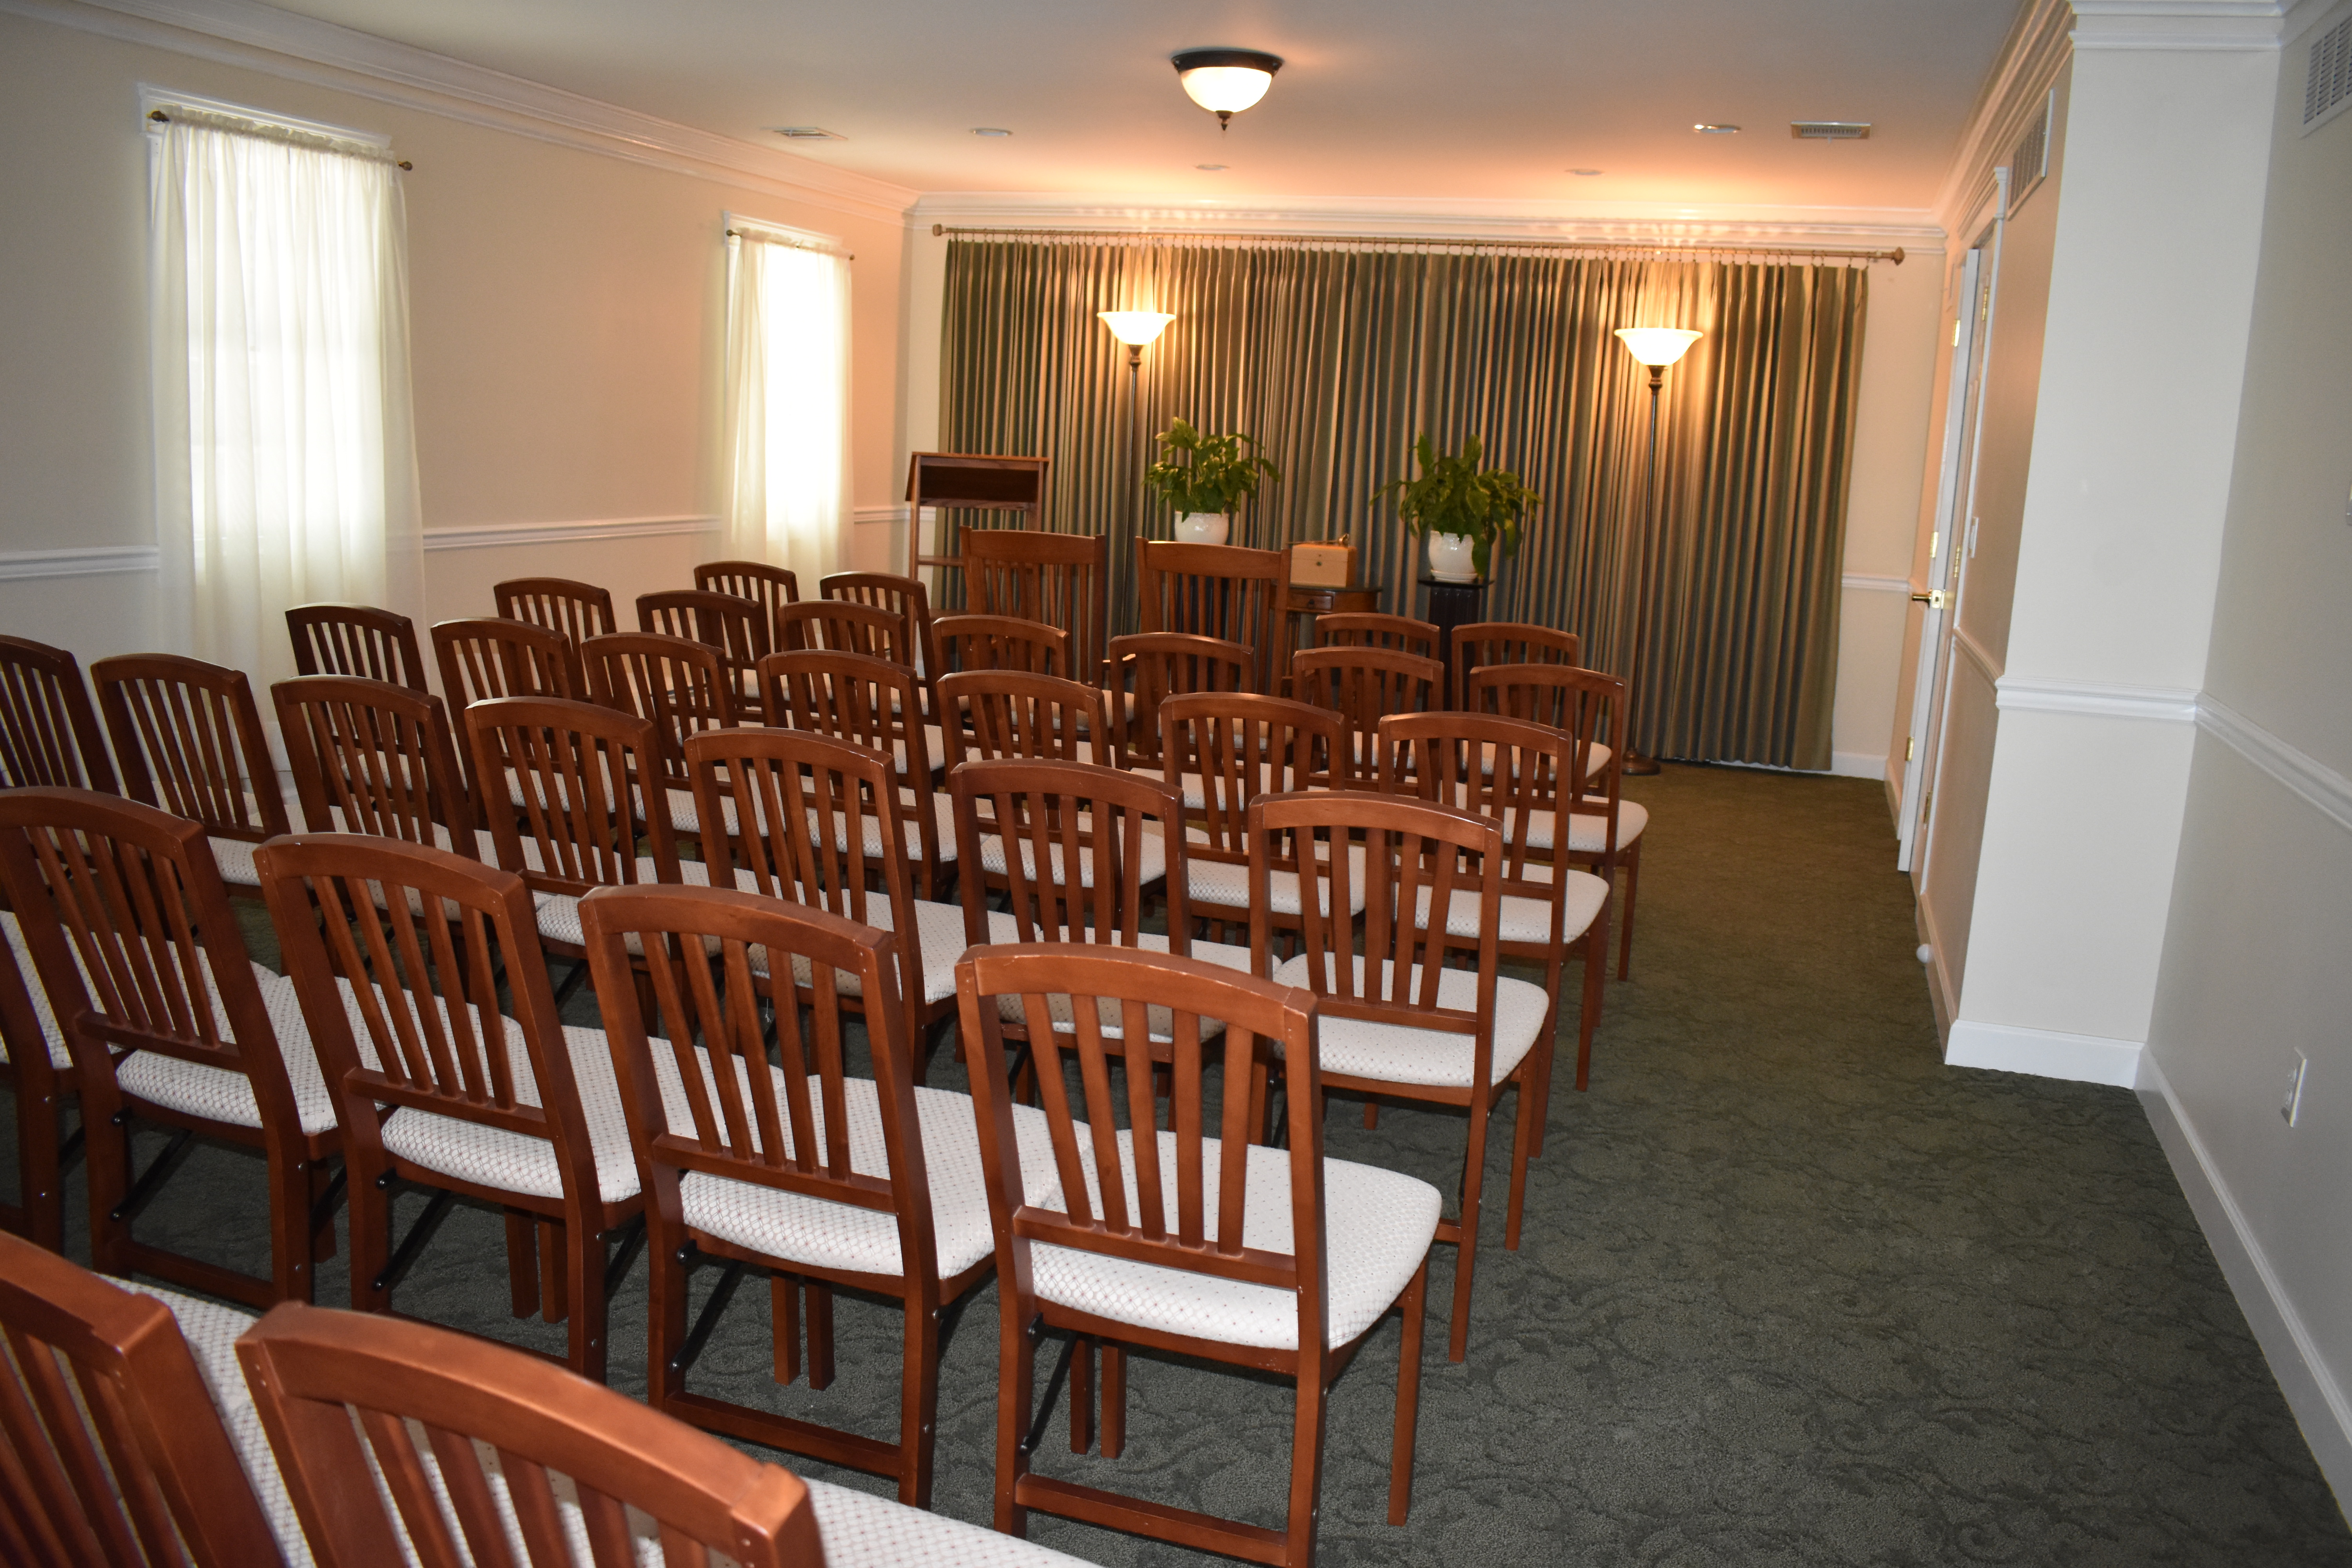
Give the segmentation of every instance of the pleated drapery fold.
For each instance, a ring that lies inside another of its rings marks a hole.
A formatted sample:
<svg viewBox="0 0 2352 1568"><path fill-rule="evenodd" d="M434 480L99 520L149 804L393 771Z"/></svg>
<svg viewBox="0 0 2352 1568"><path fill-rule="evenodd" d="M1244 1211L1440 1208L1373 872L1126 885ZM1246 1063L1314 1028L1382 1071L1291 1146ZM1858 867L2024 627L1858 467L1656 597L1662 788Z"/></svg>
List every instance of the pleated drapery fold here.
<svg viewBox="0 0 2352 1568"><path fill-rule="evenodd" d="M1145 356L1137 388L1144 445L1179 416L1205 430L1247 432L1283 472L1236 515L1232 542L1265 547L1345 534L1358 543L1360 579L1384 587L1384 609L1422 614L1420 545L1374 492L1409 471L1412 439L1425 430L1447 451L1472 437L1543 497L1519 552L1496 563L1484 613L1577 631L1595 668L1632 668L1649 413L1646 373L1611 335L1622 325L1676 325L1706 334L1667 375L1661 410L1654 605L1636 705L1636 742L1655 755L1821 770L1829 767L1844 518L1868 284L1862 267L1678 260L1338 241L1221 244L1074 237L950 241L943 329L941 433L947 450L1051 456L1050 527L1111 535L1114 584L1131 582L1132 537L1168 537L1169 510L1142 491L1130 442L1126 354L1096 318L1098 310L1152 308L1176 316ZM1113 590L1113 621L1132 617L1132 595Z"/></svg>

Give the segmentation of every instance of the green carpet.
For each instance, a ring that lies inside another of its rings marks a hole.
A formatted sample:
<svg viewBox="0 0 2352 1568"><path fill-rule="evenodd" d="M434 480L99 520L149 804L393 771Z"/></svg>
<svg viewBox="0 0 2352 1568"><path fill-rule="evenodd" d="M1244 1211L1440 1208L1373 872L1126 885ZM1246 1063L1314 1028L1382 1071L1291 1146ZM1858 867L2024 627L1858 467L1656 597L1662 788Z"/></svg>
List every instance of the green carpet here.
<svg viewBox="0 0 2352 1568"><path fill-rule="evenodd" d="M1511 1103L1495 1134L1468 1363L1443 1360L1453 1250L1435 1252L1412 1522L1383 1522L1397 1324L1387 1321L1336 1389L1321 1508L1321 1560L1335 1564L2352 1564L2352 1539L2129 1091L1943 1068L1881 790L1873 784L1679 766L1629 788L1654 812L1632 982L1610 986L1589 1094L1557 1089L1547 1154L1531 1170L1525 1246L1500 1247ZM1116 1464L1072 1456L1058 1418L1040 1469L1108 1480L1182 1506L1279 1523L1291 1397L1275 1383L1143 1356L1132 1363L1128 1453ZM765 1290L741 1290L697 1373L699 1387L894 1436L899 1316L894 1308L843 1300L837 1381L824 1395L770 1381ZM991 1511L997 1301L992 1286L973 1300L943 1363L936 1507L985 1523ZM506 1316L501 1232L493 1214L459 1207L399 1292L404 1310L556 1352L562 1330ZM245 1155L204 1151L141 1227L254 1267L265 1244L255 1171ZM1462 1119L1391 1109L1371 1133L1344 1100L1330 1112L1331 1153L1408 1170L1454 1192ZM1103 1564L1202 1563L1201 1555L1040 1517L1034 1539ZM643 1263L624 1282L614 1313L614 1385L643 1392ZM340 1260L320 1269L320 1300L345 1300ZM881 1491L882 1482L811 1464L811 1474ZM77 1212L69 1250L87 1258Z"/></svg>

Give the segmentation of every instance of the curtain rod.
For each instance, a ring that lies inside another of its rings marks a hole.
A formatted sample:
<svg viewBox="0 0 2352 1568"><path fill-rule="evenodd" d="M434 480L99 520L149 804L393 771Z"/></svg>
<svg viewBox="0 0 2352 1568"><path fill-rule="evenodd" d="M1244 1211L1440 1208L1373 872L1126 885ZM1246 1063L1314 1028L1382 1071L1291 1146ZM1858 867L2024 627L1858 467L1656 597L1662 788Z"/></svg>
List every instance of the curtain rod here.
<svg viewBox="0 0 2352 1568"><path fill-rule="evenodd" d="M188 123L392 164L404 172L414 172L413 162L394 159L386 150L358 142L262 120L181 108L180 118ZM169 124L174 117L162 109L154 109L145 117L151 121Z"/></svg>
<svg viewBox="0 0 2352 1568"><path fill-rule="evenodd" d="M1898 266L1906 259L1906 249L1862 250L1690 243L1674 241L1496 239L1223 232L957 227L933 224L933 237L999 239L1085 239L1111 243L1174 242L1212 240L1339 248L1358 247L1563 251L1670 258L1715 254L1843 260L1866 264L1885 260Z"/></svg>

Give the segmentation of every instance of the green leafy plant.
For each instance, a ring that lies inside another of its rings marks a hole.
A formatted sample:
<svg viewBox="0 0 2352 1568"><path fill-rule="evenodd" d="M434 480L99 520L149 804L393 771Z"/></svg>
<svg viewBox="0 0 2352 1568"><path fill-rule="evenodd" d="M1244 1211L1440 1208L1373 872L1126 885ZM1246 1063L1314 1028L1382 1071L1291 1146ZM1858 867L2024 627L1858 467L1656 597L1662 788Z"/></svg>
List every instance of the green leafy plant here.
<svg viewBox="0 0 2352 1568"><path fill-rule="evenodd" d="M1523 513L1542 499L1523 485L1515 471L1480 469L1481 442L1471 437L1458 454L1438 455L1429 435L1419 436L1413 450L1421 470L1416 478L1392 479L1375 494L1393 498L1399 519L1417 534L1444 533L1467 537L1474 541L1474 564L1480 576L1486 575L1496 546L1504 555L1515 552L1519 542Z"/></svg>
<svg viewBox="0 0 2352 1568"><path fill-rule="evenodd" d="M1262 478L1281 480L1280 470L1256 452L1256 442L1245 435L1204 436L1181 417L1155 439L1166 456L1148 468L1145 480L1178 513L1230 513L1243 498L1255 494Z"/></svg>

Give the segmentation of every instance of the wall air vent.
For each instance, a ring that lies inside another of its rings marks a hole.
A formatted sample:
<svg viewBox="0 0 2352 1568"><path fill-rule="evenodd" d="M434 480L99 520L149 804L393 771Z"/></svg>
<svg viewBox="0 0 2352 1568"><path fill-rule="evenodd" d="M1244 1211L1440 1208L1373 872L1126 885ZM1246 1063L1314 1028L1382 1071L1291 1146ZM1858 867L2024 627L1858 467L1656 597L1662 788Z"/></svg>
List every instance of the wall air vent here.
<svg viewBox="0 0 2352 1568"><path fill-rule="evenodd" d="M846 139L843 134L812 125L770 127L772 132L789 141L802 142L841 141Z"/></svg>
<svg viewBox="0 0 2352 1568"><path fill-rule="evenodd" d="M1868 139L1872 131L1871 122L1820 121L1790 121L1790 132L1793 139L1824 141L1849 141Z"/></svg>
<svg viewBox="0 0 2352 1568"><path fill-rule="evenodd" d="M2013 216L2046 175L2049 168L2050 137L2056 94L2053 87L2038 113L2023 131L2009 160L2010 175L2009 202L2005 216Z"/></svg>
<svg viewBox="0 0 2352 1568"><path fill-rule="evenodd" d="M2352 105L2352 16L2347 17L2315 38L2310 47L2305 94L2301 120L2303 132L2308 132Z"/></svg>

